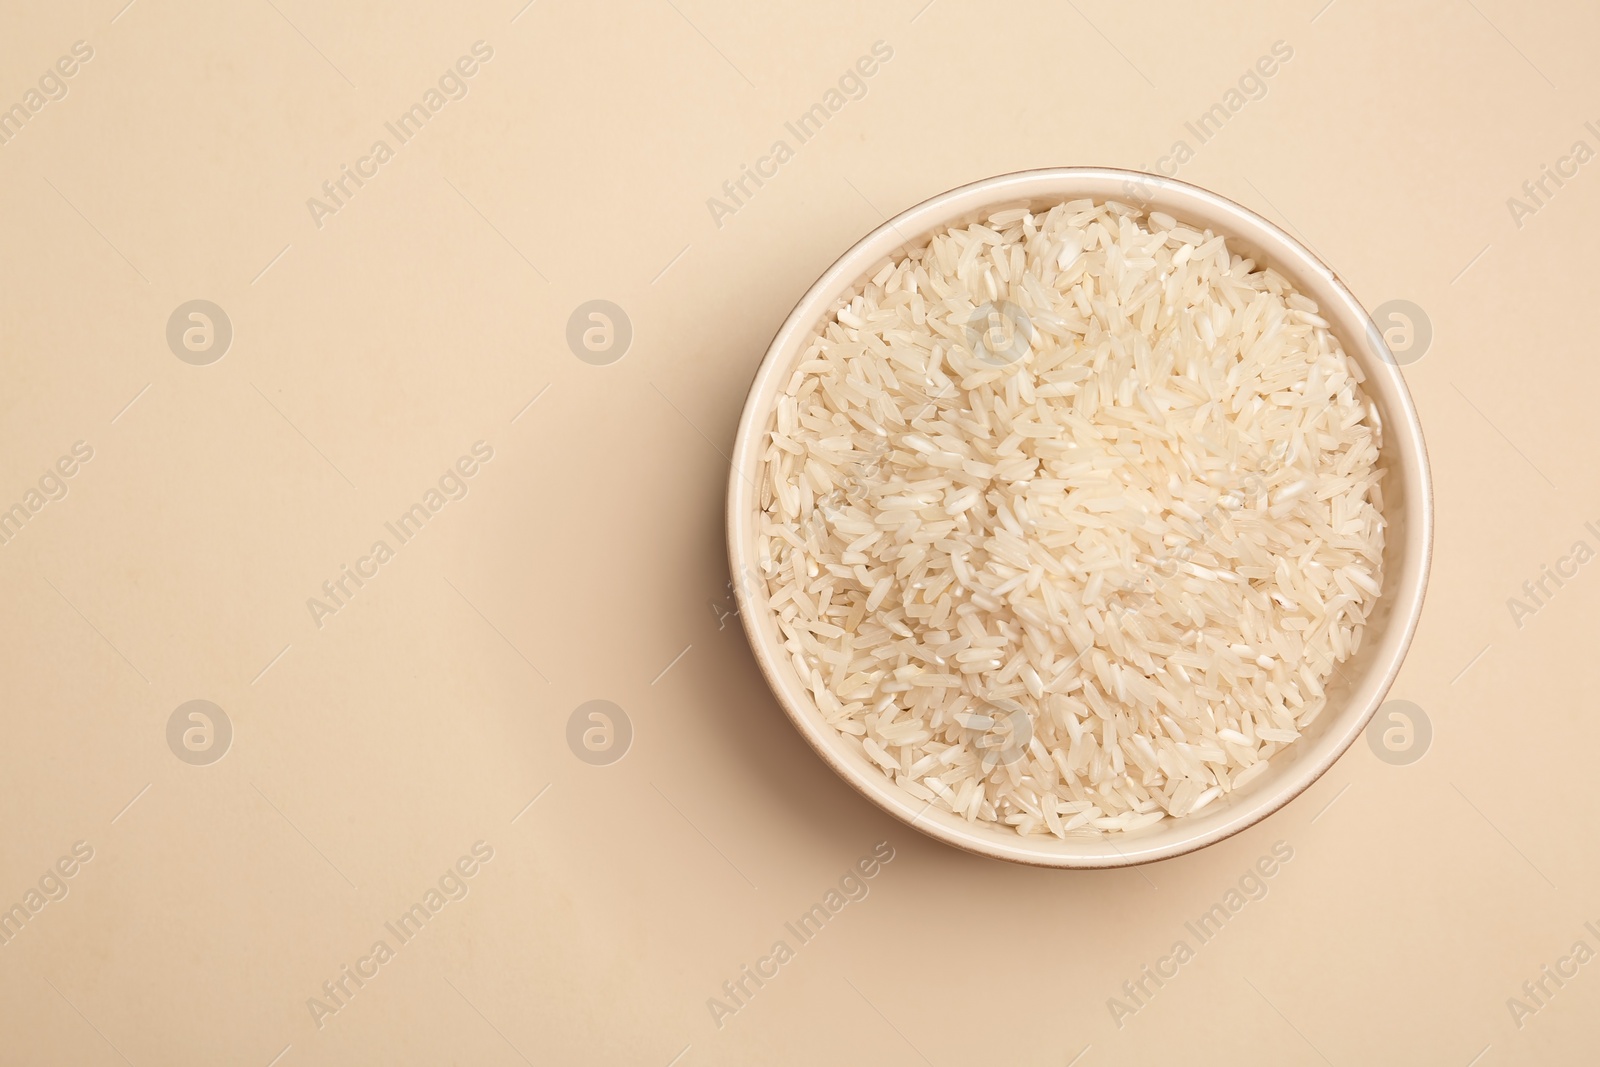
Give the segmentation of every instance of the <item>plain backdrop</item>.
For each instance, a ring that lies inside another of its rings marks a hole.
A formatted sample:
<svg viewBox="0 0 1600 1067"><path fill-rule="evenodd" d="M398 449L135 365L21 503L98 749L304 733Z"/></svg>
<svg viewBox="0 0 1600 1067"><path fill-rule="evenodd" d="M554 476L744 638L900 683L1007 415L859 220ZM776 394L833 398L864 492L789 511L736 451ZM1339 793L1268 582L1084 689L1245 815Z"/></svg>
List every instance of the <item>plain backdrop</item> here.
<svg viewBox="0 0 1600 1067"><path fill-rule="evenodd" d="M1588 1063L1600 974L1573 946L1600 951L1591 685L1600 564L1570 562L1576 541L1600 550L1600 480L1594 474L1593 241L1600 205L1593 6L1479 0L1168 3L734 3L729 0L317 4L302 0L73 0L6 12L0 61L0 124L0 510L21 507L0 544L0 907L20 906L0 948L0 1060L20 1064L646 1064L1446 1064ZM820 764L766 692L732 610L721 513L735 420L764 345L807 285L861 234L924 197L996 172L1072 163L1173 168L1178 174L1264 213L1313 247L1371 308L1407 300L1425 315L1432 341L1405 367L1432 453L1438 534L1429 604L1393 698L1415 703L1433 729L1419 760L1394 765L1360 742L1308 793L1252 830L1189 857L1140 869L1079 874L1008 867L939 846L878 812ZM620 309L632 339L610 363L578 358L568 320L596 299ZM882 842L894 858L809 942L786 930ZM1204 944L1188 928L1278 847L1293 856ZM708 1006L783 939L792 955L728 1014ZM610 763L568 729L580 705L609 701ZM1569 573L1529 614L1508 605L1565 556ZM829 117L802 142L787 126L820 103ZM769 175L731 204L723 187L759 165ZM1229 117L1202 142L1189 126L1220 103ZM1293 54L1259 83L1250 74L1275 45Z"/></svg>

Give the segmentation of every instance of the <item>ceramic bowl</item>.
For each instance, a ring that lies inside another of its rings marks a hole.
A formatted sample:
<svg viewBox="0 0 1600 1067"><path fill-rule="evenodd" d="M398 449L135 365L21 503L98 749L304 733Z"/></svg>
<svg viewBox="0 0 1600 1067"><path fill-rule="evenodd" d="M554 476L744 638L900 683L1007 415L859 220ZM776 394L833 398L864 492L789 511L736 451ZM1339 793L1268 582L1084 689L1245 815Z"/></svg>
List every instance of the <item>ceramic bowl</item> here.
<svg viewBox="0 0 1600 1067"><path fill-rule="evenodd" d="M737 431L727 503L727 540L740 614L758 662L780 704L804 738L841 778L887 812L927 835L970 852L1019 863L1062 868L1105 868L1155 861L1191 852L1243 830L1282 808L1316 781L1360 735L1396 677L1420 615L1430 560L1432 503L1424 438L1400 369L1370 317L1333 270L1278 226L1222 196L1174 179L1124 170L1076 167L1028 171L992 177L940 194L903 212L865 236L831 265L801 298L773 339L756 373ZM1383 428L1379 465L1385 468L1383 511L1387 523L1382 592L1355 655L1343 662L1326 686L1328 706L1296 742L1272 757L1268 771L1192 816L1166 820L1137 833L1067 840L1044 834L1020 836L1009 827L969 821L916 798L886 777L823 719L782 648L775 612L766 604L756 560L759 463L779 394L817 328L842 295L875 274L886 262L940 230L970 223L998 209L1025 205L1042 211L1059 202L1080 198L1113 199L1166 213L1185 225L1227 236L1232 251L1274 268L1315 301L1346 352L1366 373L1365 391L1378 410Z"/></svg>

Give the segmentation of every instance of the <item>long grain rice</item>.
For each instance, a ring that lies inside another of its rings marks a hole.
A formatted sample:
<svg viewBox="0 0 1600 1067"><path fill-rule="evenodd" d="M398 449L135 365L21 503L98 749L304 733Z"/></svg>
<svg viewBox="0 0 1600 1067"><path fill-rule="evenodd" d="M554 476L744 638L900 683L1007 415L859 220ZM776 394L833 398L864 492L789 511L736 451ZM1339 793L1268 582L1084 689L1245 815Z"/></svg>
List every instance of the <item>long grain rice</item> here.
<svg viewBox="0 0 1600 1067"><path fill-rule="evenodd" d="M1198 812L1255 778L1317 719L1336 665L1355 651L1382 584L1380 424L1361 388L1362 375L1307 298L1276 273L1235 255L1223 237L1118 203L1078 200L1037 212L1015 207L934 236L843 297L811 342L775 406L762 462L759 561L787 654L822 714L867 759L913 795L965 818L1062 838L1127 832Z"/></svg>

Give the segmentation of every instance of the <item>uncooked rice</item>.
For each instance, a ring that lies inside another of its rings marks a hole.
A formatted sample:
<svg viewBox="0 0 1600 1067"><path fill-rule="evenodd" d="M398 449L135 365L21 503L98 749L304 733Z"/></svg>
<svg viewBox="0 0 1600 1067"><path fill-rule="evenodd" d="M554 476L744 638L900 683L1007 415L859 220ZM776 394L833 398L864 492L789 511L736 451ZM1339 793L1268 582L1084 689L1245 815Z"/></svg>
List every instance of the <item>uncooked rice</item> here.
<svg viewBox="0 0 1600 1067"><path fill-rule="evenodd" d="M864 756L913 796L970 820L1066 838L1132 831L1199 812L1256 777L1319 716L1329 675L1356 649L1381 587L1382 513L1379 415L1363 394L1361 367L1347 357L1313 302L1277 274L1233 253L1224 238L1121 203L1074 200L1038 213L1017 206L934 236L843 297L813 338L776 403L761 463L758 556L763 586L793 666L823 716Z"/></svg>

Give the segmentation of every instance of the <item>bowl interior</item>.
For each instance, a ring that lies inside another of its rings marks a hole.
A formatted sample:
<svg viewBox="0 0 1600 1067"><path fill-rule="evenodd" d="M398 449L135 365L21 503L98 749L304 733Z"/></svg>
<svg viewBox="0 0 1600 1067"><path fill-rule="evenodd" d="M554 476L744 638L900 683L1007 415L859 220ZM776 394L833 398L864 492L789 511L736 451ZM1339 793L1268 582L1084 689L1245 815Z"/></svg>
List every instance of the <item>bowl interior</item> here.
<svg viewBox="0 0 1600 1067"><path fill-rule="evenodd" d="M730 561L742 619L760 664L781 704L810 743L849 783L905 822L947 843L996 858L1054 867L1111 867L1171 857L1227 837L1273 812L1311 784L1359 735L1396 675L1420 612L1431 543L1431 502L1421 430L1402 376L1367 314L1333 272L1288 234L1241 206L1195 186L1151 175L1103 168L1066 168L1009 174L975 183L928 200L876 229L837 261L803 297L772 341L754 381L738 431L730 481L728 525ZM1008 828L970 822L911 796L845 742L821 716L783 651L775 613L766 603L754 546L758 525L760 460L767 430L772 429L776 399L809 341L838 298L937 231L979 220L998 208L1026 206L1038 210L1079 198L1114 199L1171 215L1181 223L1227 236L1231 250L1275 269L1314 301L1348 354L1366 374L1364 387L1382 422L1383 513L1386 519L1383 588L1355 653L1341 664L1326 685L1327 705L1296 743L1272 757L1267 772L1194 816L1161 822L1143 831L1096 839L1059 839L1051 835L1019 836Z"/></svg>

